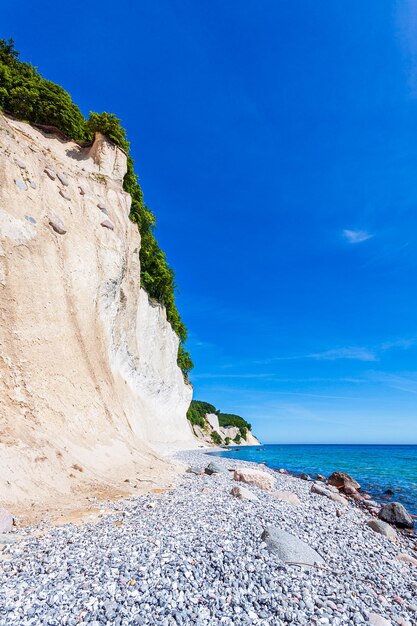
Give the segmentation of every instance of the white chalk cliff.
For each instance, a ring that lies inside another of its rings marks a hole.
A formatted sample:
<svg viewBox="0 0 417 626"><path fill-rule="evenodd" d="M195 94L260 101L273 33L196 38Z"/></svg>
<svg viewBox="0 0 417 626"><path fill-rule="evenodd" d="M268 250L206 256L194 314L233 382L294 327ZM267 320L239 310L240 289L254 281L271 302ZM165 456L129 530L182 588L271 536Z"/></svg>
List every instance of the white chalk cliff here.
<svg viewBox="0 0 417 626"><path fill-rule="evenodd" d="M139 287L139 260L140 238L137 227L129 219L130 197L121 187L126 169L126 154L99 134L89 149L0 115L0 490L2 502L32 502L103 485L119 485L123 478L142 481L169 480L170 469L154 450L161 443L192 447L196 443L185 415L193 393L177 365L178 338L167 321L164 308L149 301L147 294Z"/></svg>
<svg viewBox="0 0 417 626"><path fill-rule="evenodd" d="M212 433L216 432L220 437L224 445L226 439L230 440L231 445L250 446L261 445L259 441L249 429L246 433L246 439L240 436L240 443L236 444L234 440L240 433L239 427L233 426L220 427L219 422L218 415L214 413L209 413L204 416L205 423L205 427L203 428L197 425L193 425L193 431L197 438L209 445L213 445Z"/></svg>

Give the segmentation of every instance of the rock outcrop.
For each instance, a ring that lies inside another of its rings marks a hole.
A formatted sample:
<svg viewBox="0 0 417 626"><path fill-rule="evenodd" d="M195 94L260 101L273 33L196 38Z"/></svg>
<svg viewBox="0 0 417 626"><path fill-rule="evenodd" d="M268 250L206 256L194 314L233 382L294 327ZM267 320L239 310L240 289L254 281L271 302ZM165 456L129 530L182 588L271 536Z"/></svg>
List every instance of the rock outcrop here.
<svg viewBox="0 0 417 626"><path fill-rule="evenodd" d="M122 190L127 155L99 134L88 148L0 116L0 433L0 488L2 503L52 501L56 495L120 484L120 479L135 476L142 482L169 479L172 469L155 454L154 446L179 442L192 448L196 443L185 415L193 394L177 365L178 338L173 331L161 306L150 301L139 285L140 268L139 261L140 237L136 226L129 220L130 196Z"/></svg>

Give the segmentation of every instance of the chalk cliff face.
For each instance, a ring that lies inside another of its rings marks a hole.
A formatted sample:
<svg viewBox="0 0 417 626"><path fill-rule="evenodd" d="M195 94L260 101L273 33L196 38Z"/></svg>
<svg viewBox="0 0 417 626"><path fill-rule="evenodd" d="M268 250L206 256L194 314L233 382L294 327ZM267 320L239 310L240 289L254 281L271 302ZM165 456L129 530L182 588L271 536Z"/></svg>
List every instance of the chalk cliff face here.
<svg viewBox="0 0 417 626"><path fill-rule="evenodd" d="M195 441L185 416L192 393L176 363L178 339L168 322L163 308L150 302L146 293L139 288L139 261L140 237L136 226L129 221L130 196L123 191L122 184L126 168L126 155L100 135L89 149L0 116L0 491L3 502L17 501L25 502L103 484L119 484L122 477L141 476L142 481L169 478L171 469L154 453L154 444L179 442L192 448Z"/></svg>
<svg viewBox="0 0 417 626"><path fill-rule="evenodd" d="M240 432L238 427L233 426L223 427L219 426L219 420L217 414L211 413L204 416L205 422L205 428L195 425L193 428L196 437L207 444L214 445L211 436L213 432L217 432L220 436L223 443L226 438L230 439L233 445L247 446L256 445L261 445L258 439L254 436L250 430L247 431L245 440L242 436L238 445L233 441Z"/></svg>

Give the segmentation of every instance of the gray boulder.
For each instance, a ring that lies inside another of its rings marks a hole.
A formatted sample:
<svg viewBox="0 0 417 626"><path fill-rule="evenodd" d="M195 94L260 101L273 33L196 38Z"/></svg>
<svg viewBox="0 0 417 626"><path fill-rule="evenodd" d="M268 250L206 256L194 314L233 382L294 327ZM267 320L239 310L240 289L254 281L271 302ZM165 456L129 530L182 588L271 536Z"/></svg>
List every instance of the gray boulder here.
<svg viewBox="0 0 417 626"><path fill-rule="evenodd" d="M396 540L397 536L397 533L394 528L387 523L381 520L372 518L367 521L367 525L375 532L382 535L387 538L391 540Z"/></svg>
<svg viewBox="0 0 417 626"><path fill-rule="evenodd" d="M225 474L230 475L228 470L227 469L227 468L222 465L215 462L210 462L208 466L204 470L206 474L210 475L215 474Z"/></svg>
<svg viewBox="0 0 417 626"><path fill-rule="evenodd" d="M277 555L280 560L286 563L300 565L303 567L308 567L317 564L324 564L323 558L313 549L307 544L295 536L278 527L271 526L267 526L263 532L261 538L266 544L269 551Z"/></svg>
<svg viewBox="0 0 417 626"><path fill-rule="evenodd" d="M395 525L399 527L408 528L413 528L414 524L413 520L403 505L397 502L392 502L384 505L381 509L379 513L379 518L384 521Z"/></svg>

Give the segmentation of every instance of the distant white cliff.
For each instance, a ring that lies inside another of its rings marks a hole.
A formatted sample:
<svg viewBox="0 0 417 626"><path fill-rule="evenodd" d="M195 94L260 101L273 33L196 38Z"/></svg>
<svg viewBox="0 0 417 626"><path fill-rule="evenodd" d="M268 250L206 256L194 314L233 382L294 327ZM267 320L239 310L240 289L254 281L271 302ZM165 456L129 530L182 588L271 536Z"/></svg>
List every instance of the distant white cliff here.
<svg viewBox="0 0 417 626"><path fill-rule="evenodd" d="M258 439L252 434L251 430L246 430L245 437L241 436L240 429L236 426L221 427L219 424L219 420L217 414L213 413L209 413L204 416L205 423L204 427L197 425L193 425L193 431L198 438L208 444L215 445L217 439L217 445L240 445L242 446L261 445ZM216 432L220 438L213 436ZM239 443L236 442L236 437Z"/></svg>

